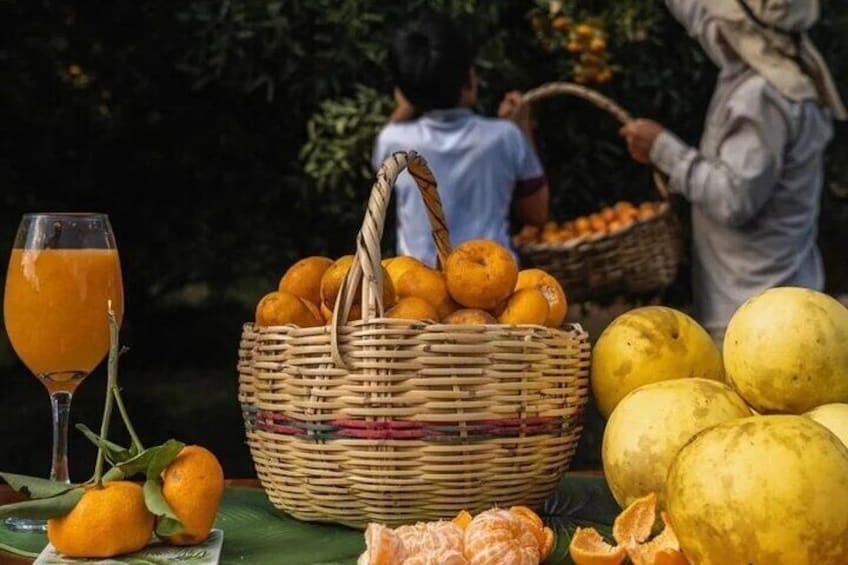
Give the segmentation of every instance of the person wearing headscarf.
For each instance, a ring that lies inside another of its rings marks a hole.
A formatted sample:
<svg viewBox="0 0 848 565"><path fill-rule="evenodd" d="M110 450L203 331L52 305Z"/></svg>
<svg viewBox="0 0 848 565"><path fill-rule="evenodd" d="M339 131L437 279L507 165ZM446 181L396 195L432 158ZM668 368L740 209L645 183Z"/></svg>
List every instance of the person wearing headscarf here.
<svg viewBox="0 0 848 565"><path fill-rule="evenodd" d="M670 192L682 195L691 203L693 231L693 291L697 317L720 346L731 316L743 302L772 286L797 286L820 290L824 288L824 269L816 241L821 192L824 178L824 152L833 135L832 119L845 120L847 113L825 62L806 34L819 18L818 0L666 0L666 5L720 68L699 148L691 147L661 125L646 119L635 120L621 129L634 160L651 164L668 176Z"/></svg>

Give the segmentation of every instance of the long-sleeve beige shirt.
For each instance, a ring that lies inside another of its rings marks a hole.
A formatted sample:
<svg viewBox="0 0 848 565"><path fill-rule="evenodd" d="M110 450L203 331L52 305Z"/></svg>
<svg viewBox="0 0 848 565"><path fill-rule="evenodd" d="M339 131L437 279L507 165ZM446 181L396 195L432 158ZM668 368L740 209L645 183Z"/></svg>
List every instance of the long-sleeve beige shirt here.
<svg viewBox="0 0 848 565"><path fill-rule="evenodd" d="M773 286L801 286L821 290L824 285L824 270L816 242L821 190L823 183L823 153L833 134L830 115L812 101L797 102L786 98L726 47L714 23L699 0L666 0L670 10L722 70L708 111L700 149L692 148L669 132L662 133L652 148L651 159L658 168L670 176L670 191L683 195L692 205L693 237L693 287L697 317L717 341L721 339L730 317L745 300Z"/></svg>

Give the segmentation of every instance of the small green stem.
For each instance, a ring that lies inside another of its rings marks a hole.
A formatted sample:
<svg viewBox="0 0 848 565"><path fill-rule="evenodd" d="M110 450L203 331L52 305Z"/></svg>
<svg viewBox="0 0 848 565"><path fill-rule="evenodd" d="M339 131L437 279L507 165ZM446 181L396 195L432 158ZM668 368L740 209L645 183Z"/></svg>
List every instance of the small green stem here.
<svg viewBox="0 0 848 565"><path fill-rule="evenodd" d="M113 401L114 397L111 391L116 388L119 351L118 339L119 329L111 301L109 301L107 314L109 323L110 345L107 369L107 381L106 396L101 426L100 435L104 440L108 439L108 432L111 416ZM102 448L98 448L93 481L95 485L100 486L103 472L104 456Z"/></svg>
<svg viewBox="0 0 848 565"><path fill-rule="evenodd" d="M144 447L137 434L131 422L121 396L120 389L118 386L113 386L112 392L123 422L130 435L132 442L138 453L143 451Z"/></svg>

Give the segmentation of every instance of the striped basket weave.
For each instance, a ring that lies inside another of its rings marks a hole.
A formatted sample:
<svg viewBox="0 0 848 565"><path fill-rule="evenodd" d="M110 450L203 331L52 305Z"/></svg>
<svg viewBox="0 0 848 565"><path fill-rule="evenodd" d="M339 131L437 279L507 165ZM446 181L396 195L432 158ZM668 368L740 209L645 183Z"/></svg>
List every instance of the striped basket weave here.
<svg viewBox="0 0 848 565"><path fill-rule="evenodd" d="M364 527L370 520L393 524L452 517L463 509L475 512L496 505L539 505L551 494L568 467L582 429L581 416L587 395L590 348L587 334L577 325L558 330L537 326L462 326L382 318L380 239L390 194L399 173L406 167L417 182L426 203L441 264L451 249L435 181L424 160L414 153L398 153L388 159L378 174L357 243L357 256L340 293L330 325L318 328L244 326L239 355L239 399L242 405L247 439L257 473L273 505L299 518ZM361 321L346 322L351 307L358 298L363 306Z"/></svg>
<svg viewBox="0 0 848 565"><path fill-rule="evenodd" d="M669 196L664 179L655 172L654 183L662 202L656 216L650 220L637 222L623 229L607 234L590 234L563 242L537 242L520 247L519 252L523 266L543 269L558 279L565 289L570 301L579 302L619 294L647 294L667 288L674 282L683 254L682 234L676 217L668 201ZM581 98L610 114L624 125L633 119L629 113L610 99L593 90L573 83L557 82L544 85L525 93L524 100L531 104L551 97L567 95Z"/></svg>

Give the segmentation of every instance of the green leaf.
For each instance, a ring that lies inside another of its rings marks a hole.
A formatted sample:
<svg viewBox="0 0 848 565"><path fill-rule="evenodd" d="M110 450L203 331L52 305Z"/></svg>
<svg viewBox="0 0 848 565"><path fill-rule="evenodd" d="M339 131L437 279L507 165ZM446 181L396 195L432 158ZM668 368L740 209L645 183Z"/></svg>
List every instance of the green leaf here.
<svg viewBox="0 0 848 565"><path fill-rule="evenodd" d="M124 478L133 476L140 473L147 475L147 470L155 456L160 452L163 446L154 446L143 451L137 455L120 464L116 465L115 469L119 469Z"/></svg>
<svg viewBox="0 0 848 565"><path fill-rule="evenodd" d="M130 458L131 454L129 450L108 440L102 438L83 424L76 424L76 428L84 434L86 438L96 446L102 448L107 459L114 464L124 461Z"/></svg>
<svg viewBox="0 0 848 565"><path fill-rule="evenodd" d="M129 477L124 473L120 467L116 466L108 470L102 477L102 482L107 482L121 480Z"/></svg>
<svg viewBox="0 0 848 565"><path fill-rule="evenodd" d="M0 476L14 490L33 499L40 499L55 496L64 493L77 487L77 485L40 478L17 474L0 472Z"/></svg>
<svg viewBox="0 0 848 565"><path fill-rule="evenodd" d="M78 487L55 496L47 498L41 498L23 502L0 506L0 518L13 517L44 520L63 516L75 507L84 494L84 489Z"/></svg>
<svg viewBox="0 0 848 565"><path fill-rule="evenodd" d="M156 529L157 535L166 536L176 535L184 530L182 524L165 499L162 492L162 481L158 479L148 479L145 483L143 488L146 506L150 512L162 519Z"/></svg>
<svg viewBox="0 0 848 565"><path fill-rule="evenodd" d="M174 536L183 532L184 528L180 521L169 517L164 517L159 520L156 526L156 532L157 536L164 537Z"/></svg>
<svg viewBox="0 0 848 565"><path fill-rule="evenodd" d="M161 445L158 450L154 453L148 466L146 474L149 480L158 479L162 473L176 458L185 446L185 444L176 440L170 439L166 443Z"/></svg>

